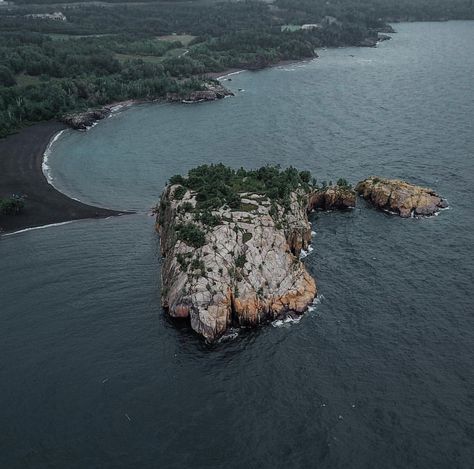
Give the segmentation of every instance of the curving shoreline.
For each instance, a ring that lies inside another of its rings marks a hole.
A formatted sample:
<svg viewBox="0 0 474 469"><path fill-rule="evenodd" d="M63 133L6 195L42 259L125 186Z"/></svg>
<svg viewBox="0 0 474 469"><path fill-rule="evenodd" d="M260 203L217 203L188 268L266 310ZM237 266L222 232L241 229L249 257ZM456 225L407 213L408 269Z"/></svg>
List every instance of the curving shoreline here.
<svg viewBox="0 0 474 469"><path fill-rule="evenodd" d="M56 121L51 121L33 125L15 134L0 140L0 196L11 196L12 194L25 195L25 209L20 215L12 216L6 216L0 215L0 234L6 234L26 229L58 224L75 220L95 218L104 218L132 213L132 212L117 211L88 205L70 198L57 190L48 182L43 172L43 156L51 141L57 133L68 127Z"/></svg>

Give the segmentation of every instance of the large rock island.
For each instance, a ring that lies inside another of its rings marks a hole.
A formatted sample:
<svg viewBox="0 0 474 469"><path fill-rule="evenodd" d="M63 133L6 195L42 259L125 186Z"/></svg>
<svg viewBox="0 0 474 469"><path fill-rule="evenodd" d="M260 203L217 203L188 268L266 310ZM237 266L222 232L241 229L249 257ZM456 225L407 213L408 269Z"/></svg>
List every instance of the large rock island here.
<svg viewBox="0 0 474 469"><path fill-rule="evenodd" d="M413 216L430 216L436 214L439 210L448 206L447 201L430 189L414 185L398 179L387 179L376 177L370 177L358 183L355 189L362 197L372 203L375 207L388 212L400 215L402 217L407 218Z"/></svg>
<svg viewBox="0 0 474 469"><path fill-rule="evenodd" d="M255 171L233 170L222 165L200 166L191 170L186 178L174 176L163 192L158 210L157 228L161 236L161 250L164 261L162 268L162 305L173 318L190 318L191 328L211 342L217 339L231 326L252 326L290 314L302 314L316 297L316 283L307 271L299 256L302 249L307 249L311 239L311 226L307 219L308 199L311 190L309 172L299 172L293 168L282 171L272 167L265 167Z"/></svg>

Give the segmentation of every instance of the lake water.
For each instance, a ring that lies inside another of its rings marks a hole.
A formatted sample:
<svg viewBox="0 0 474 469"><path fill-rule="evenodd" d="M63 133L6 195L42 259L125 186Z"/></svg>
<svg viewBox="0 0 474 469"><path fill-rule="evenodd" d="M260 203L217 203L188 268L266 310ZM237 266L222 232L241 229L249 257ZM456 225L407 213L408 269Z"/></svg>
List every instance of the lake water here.
<svg viewBox="0 0 474 469"><path fill-rule="evenodd" d="M48 161L55 186L82 201L112 208L139 210L137 215L98 221L84 221L3 237L0 241L0 423L0 468L22 468L472 468L474 459L474 213L473 104L474 22L396 24L398 34L375 49L351 48L321 51L319 60L233 76L228 84L237 96L214 103L194 105L142 105L114 115L86 133L65 132L53 147ZM309 170L321 181L346 177L352 184L369 175L397 177L435 188L452 206L435 218L405 220L379 213L360 201L355 211L313 215L314 252L304 260L317 281L320 294L318 308L293 325L263 327L210 348L187 328L176 329L161 311L159 241L148 211L157 201L167 178L201 163L221 162L234 166L256 167L269 163Z"/></svg>

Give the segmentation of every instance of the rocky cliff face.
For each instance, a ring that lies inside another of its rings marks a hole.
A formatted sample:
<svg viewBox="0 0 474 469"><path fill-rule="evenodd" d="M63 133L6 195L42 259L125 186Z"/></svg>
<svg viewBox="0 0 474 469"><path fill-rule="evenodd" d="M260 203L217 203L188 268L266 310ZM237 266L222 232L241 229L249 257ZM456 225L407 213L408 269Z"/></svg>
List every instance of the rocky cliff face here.
<svg viewBox="0 0 474 469"><path fill-rule="evenodd" d="M382 210L397 214L405 218L413 216L428 216L433 215L441 209L448 206L447 201L430 189L410 184L401 180L391 179L384 179L376 177L369 177L363 181L359 182L356 187L357 192L376 207Z"/></svg>
<svg viewBox="0 0 474 469"><path fill-rule="evenodd" d="M196 194L180 185L168 185L162 194L156 227L161 235L161 250L164 261L162 269L162 304L172 317L190 319L191 327L209 341L219 338L231 326L253 326L283 316L289 312L300 314L304 312L316 296L316 285L299 258L300 250L307 248L311 238L311 227L307 218L307 196L292 192L287 210L264 196L250 193L240 193L240 206L234 209L224 206L205 215L197 209Z"/></svg>
<svg viewBox="0 0 474 469"><path fill-rule="evenodd" d="M355 207L356 201L356 193L352 187L347 185L335 185L315 190L311 193L308 199L308 211L317 210L343 210Z"/></svg>

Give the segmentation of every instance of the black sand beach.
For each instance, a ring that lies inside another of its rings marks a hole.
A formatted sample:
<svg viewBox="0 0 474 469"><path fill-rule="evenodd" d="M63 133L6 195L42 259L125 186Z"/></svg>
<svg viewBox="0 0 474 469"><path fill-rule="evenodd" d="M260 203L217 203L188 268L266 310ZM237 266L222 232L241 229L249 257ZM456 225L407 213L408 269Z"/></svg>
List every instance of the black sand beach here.
<svg viewBox="0 0 474 469"><path fill-rule="evenodd" d="M48 183L42 171L42 165L43 155L52 137L61 130L67 127L61 123L53 121L39 124L23 129L19 133L0 140L0 197L8 197L14 194L25 196L25 209L20 215L12 216L0 215L0 233L6 233L18 230L74 220L90 218L103 218L127 213L90 206L74 200L61 193Z"/></svg>

